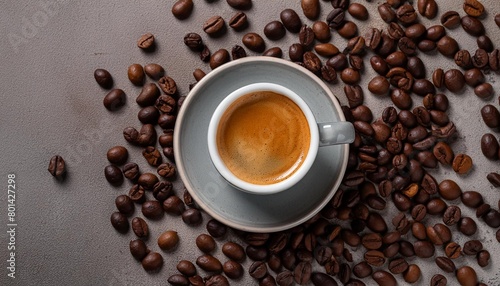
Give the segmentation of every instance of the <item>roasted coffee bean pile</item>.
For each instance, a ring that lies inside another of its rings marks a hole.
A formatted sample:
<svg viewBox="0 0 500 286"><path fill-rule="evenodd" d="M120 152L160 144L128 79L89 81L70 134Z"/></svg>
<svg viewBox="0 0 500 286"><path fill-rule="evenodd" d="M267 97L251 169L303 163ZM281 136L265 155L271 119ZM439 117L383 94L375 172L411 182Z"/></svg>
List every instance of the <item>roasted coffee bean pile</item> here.
<svg viewBox="0 0 500 286"><path fill-rule="evenodd" d="M203 38L223 37L228 32L227 25L236 31L247 30L249 17L245 12L253 7L251 0L226 0L236 13L227 20L218 15L206 19L199 31L188 31L183 43L213 69L233 60L247 56L246 48L253 53L282 58L287 48L289 59L333 85L342 84L348 104L341 108L347 120L354 124L357 139L351 144L347 169L340 188L327 206L309 221L292 229L276 233L249 233L230 229L213 218L206 223L207 234L200 234L196 239L196 246L203 254L194 261L182 260L177 263L178 273L171 274L167 281L172 285L228 285L231 280L237 281L246 273L242 265L247 256L251 261L247 273L260 285L304 285L310 282L315 285L362 285L376 283L383 286L396 285L399 279L413 284L421 279L420 261L413 258L433 258L437 268L427 285L447 285L447 278L437 272L453 273L461 285L483 285L472 266L458 257L474 256L479 267L487 267L491 256L479 240L471 239L461 245L457 243L457 236L474 236L478 227L475 219L463 215L458 200L466 207L475 209L477 218L496 230L496 238L500 243L500 212L484 201L481 193L471 190L465 191L450 178L439 182L433 177L431 169L447 167L460 175L467 175L475 166L468 154L456 154L450 144L457 139L457 128L447 113L451 103L443 90L461 94L466 84L473 87L479 102L490 99L494 93L492 85L486 82L484 74L500 70L500 55L482 23L486 9L478 0L463 0L463 11L443 11L436 25L425 27L418 18L434 19L439 12L436 0L418 0L413 3L401 0L389 0L378 5L378 13L369 13L365 5L344 0L301 0L303 17L291 9L285 9L264 27L263 34L250 30L240 38L242 44L212 52ZM147 220L163 219L165 212L170 216L180 216L185 224L196 227L202 223L203 215L187 191L174 190L172 182L176 177L172 143L176 115L185 97L178 94L176 82L157 64L133 64L128 67L127 77L133 84L142 88L135 101L143 108L137 113L142 127L125 127L123 137L129 144L143 148L143 156L150 168L156 168L157 174L141 171L137 163L129 162L127 147L120 146L111 147L106 155L110 164L103 169L109 184L120 186L126 178L135 184L127 194L120 194L115 200L117 211L111 215L111 224L119 233L128 233L130 226L129 219L138 205ZM147 221L135 216L131 221L133 233L139 238L130 242L130 253L148 271L159 271L163 264L162 254L150 251L145 242L150 233ZM486 104L481 110L482 121L492 130L480 139L482 153L490 160L500 160L499 140L500 114L495 104ZM365 105L363 88L359 85L364 69L371 68L379 75L370 80L367 88L374 96L390 98L394 106L388 106L377 116ZM420 53L450 58L458 67L427 72ZM467 33L477 38L477 50L464 50L446 31L460 27ZM168 229L158 237L157 244L162 251L174 251L183 235ZM127 103L124 90L114 88L104 98L103 105L111 112ZM188 18L194 7L193 0L178 0L172 6L171 14L180 20ZM359 32L356 22L378 17L387 24L386 29L372 28ZM105 69L97 69L94 74L97 83L106 90L113 87L113 78ZM155 48L155 36L147 32L138 39L137 46L147 52ZM288 33L296 34L297 42L287 47L267 47L267 42L282 39ZM64 168L63 158L54 157L49 168L52 175L60 175ZM332 32L346 39L348 44L342 50L331 42ZM500 174L493 172L486 177L493 186L500 187ZM390 203L400 212L387 221L384 217ZM223 240L229 230L245 243ZM213 255L218 245L227 260L223 263ZM206 75L203 70L197 69L192 73L197 82ZM322 8L331 10L323 21L318 19ZM159 137L156 131L156 123L165 131ZM428 217L439 218L442 222L431 224ZM203 279L196 267L209 274ZM500 28L500 14L493 18Z"/></svg>

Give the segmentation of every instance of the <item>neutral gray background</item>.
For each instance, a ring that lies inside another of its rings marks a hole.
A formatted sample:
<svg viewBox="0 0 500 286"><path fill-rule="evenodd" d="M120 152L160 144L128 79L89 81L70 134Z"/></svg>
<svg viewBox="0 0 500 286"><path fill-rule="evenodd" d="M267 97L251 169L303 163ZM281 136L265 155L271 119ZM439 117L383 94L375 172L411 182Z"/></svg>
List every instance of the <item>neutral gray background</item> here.
<svg viewBox="0 0 500 286"><path fill-rule="evenodd" d="M129 183L115 189L104 180L103 169L107 162L105 155L108 148L121 144L128 146L120 133L125 126L140 126L136 116L139 107L133 102L139 90L128 82L126 71L130 64L156 62L164 66L168 74L177 81L181 94L188 94L188 84L194 82L191 72L198 67L208 71L208 67L182 44L184 33L192 31L200 33L212 51L240 44L243 34L229 30L224 38L210 39L201 31L202 23L212 15L220 15L227 20L236 12L222 0L217 0L212 3L196 0L193 14L185 21L176 20L170 12L173 1L75 1L68 0L11 1L0 1L0 85L1 89L0 120L0 169L2 189L0 203L0 285L165 285L167 277L174 273L176 262L183 258L194 261L200 253L194 245L195 236L204 231L204 224L196 228L187 227L180 219L166 216L162 221L150 222L151 236L148 245L154 250L158 250L154 240L163 230L173 229L179 232L181 240L178 250L163 254L166 264L158 274L147 274L128 252L128 243L134 236L131 231L126 235L119 235L109 224L110 214L115 210L114 197L128 191ZM479 149L480 135L490 131L481 120L479 110L486 102L477 98L469 87L457 95L447 92L451 102L450 116L457 126L459 138L453 146L456 153L469 153L475 162L473 171L467 176L457 176L451 169L442 167L432 171L439 179L450 178L458 181L464 190L476 190L483 194L487 203L497 207L500 189L494 189L485 179L486 173L500 170L498 163L485 160ZM480 239L493 256L491 264L482 270L472 257L457 259L457 266L468 264L475 268L481 281L494 285L500 285L499 243L494 239L494 231L476 218L472 210L463 206L463 214L474 217L480 229L472 238ZM16 173L17 235L17 271L15 280L6 277L7 241L6 229L7 215L6 188L8 173ZM313 24L302 15L299 1L255 1L252 9L247 12L251 24L247 30L262 33L265 23L279 18L279 11L289 7L297 10L306 24ZM93 80L93 70L100 67L108 69L115 78L115 86L126 90L128 102L119 112L110 113L102 106L102 99L105 93ZM46 170L50 156L60 153L67 161L68 177L62 184L53 179ZM493 16L500 11L498 0L483 0L489 12L484 21L488 34L498 47L500 43L500 29L493 23ZM367 67L362 85L365 90L366 102L374 111L375 116L379 116L384 105L390 103L388 98L375 97L367 91L366 85L373 72ZM145 32L152 32L157 38L158 48L155 54L145 54L136 47L136 39ZM424 57L428 77L437 66L445 70L455 66L452 60L437 55ZM431 276L439 271L432 259L410 259L417 264L424 270L420 285L427 285ZM449 31L465 49L475 50L475 40L460 29ZM448 10L456 10L463 15L462 1L439 1L439 15ZM288 33L279 43L266 40L268 47L279 46L285 49L298 40L296 35ZM374 12L367 23L358 25L363 35L370 25L385 29L385 25ZM140 162L144 170L148 169L138 149L130 146L130 160ZM335 84L331 88L345 104L341 84ZM332 40L342 51L345 41L334 32ZM256 284L246 273L243 279L232 284L247 285ZM487 79L499 90L498 74L488 74ZM323 20L331 9L328 1L321 1ZM359 1L375 12L379 1ZM469 238L457 234L453 239L462 244ZM358 261L364 250L351 249ZM498 91L490 102L498 107ZM384 214L389 224L392 209ZM216 255L223 260L219 243ZM448 275L450 285L456 284L456 280ZM420 104L420 98L413 96L415 104Z"/></svg>

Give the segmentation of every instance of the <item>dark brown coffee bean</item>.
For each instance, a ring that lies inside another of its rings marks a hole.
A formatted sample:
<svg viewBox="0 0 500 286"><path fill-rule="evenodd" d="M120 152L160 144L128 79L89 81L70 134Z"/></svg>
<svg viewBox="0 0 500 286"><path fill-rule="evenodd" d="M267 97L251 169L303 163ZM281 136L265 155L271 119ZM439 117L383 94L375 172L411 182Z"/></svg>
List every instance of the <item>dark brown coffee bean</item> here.
<svg viewBox="0 0 500 286"><path fill-rule="evenodd" d="M248 33L244 35L242 39L242 43L249 49L256 52L262 53L265 49L265 43L262 37L256 33Z"/></svg>
<svg viewBox="0 0 500 286"><path fill-rule="evenodd" d="M454 39L449 36L445 35L437 42L437 48L440 53L445 56L448 57L452 58L459 49L459 46L455 39Z"/></svg>
<svg viewBox="0 0 500 286"><path fill-rule="evenodd" d="M155 252L150 252L142 259L141 263L143 267L146 271L155 272L159 270L163 265L163 259L161 255L159 253Z"/></svg>
<svg viewBox="0 0 500 286"><path fill-rule="evenodd" d="M144 173L140 175L138 179L138 184L144 188L146 190L153 190L154 186L158 183L159 180L157 176L151 173Z"/></svg>
<svg viewBox="0 0 500 286"><path fill-rule="evenodd" d="M219 49L218 51L214 52L210 58L210 65L211 69L214 69L230 61L230 57L229 52L225 49ZM262 51L264 50L263 48Z"/></svg>
<svg viewBox="0 0 500 286"><path fill-rule="evenodd" d="M262 56L266 56L280 58L282 57L283 53L280 47L274 47L269 49L264 52L263 52Z"/></svg>
<svg viewBox="0 0 500 286"><path fill-rule="evenodd" d="M356 19L363 21L368 19L369 14L368 11L364 5L357 3L351 3L348 8L348 11L350 15Z"/></svg>
<svg viewBox="0 0 500 286"><path fill-rule="evenodd" d="M238 45L234 45L231 51L231 54L233 60L234 60L246 57L247 55L245 50L242 46ZM218 63L215 63L213 64L218 65Z"/></svg>
<svg viewBox="0 0 500 286"><path fill-rule="evenodd" d="M304 48L309 49L312 47L315 38L314 33L312 29L306 25L303 25L300 30L299 33L299 40L300 44L302 44Z"/></svg>
<svg viewBox="0 0 500 286"><path fill-rule="evenodd" d="M118 210L122 213L126 215L128 215L132 214L134 210L134 206L133 202L129 196L125 195L119 195L115 200L115 204Z"/></svg>
<svg viewBox="0 0 500 286"><path fill-rule="evenodd" d="M281 286L290 286L294 284L294 274L291 272L287 270L284 271L279 273L278 274L276 277L276 282Z"/></svg>
<svg viewBox="0 0 500 286"><path fill-rule="evenodd" d="M103 100L103 105L110 111L115 111L126 103L126 96L123 90L119 89L113 89L108 93L107 93Z"/></svg>
<svg viewBox="0 0 500 286"><path fill-rule="evenodd" d="M480 17L484 12L484 7L479 1L475 0L465 0L463 6L464 11L468 14L467 15L474 17Z"/></svg>
<svg viewBox="0 0 500 286"><path fill-rule="evenodd" d="M468 217L461 217L463 218L459 221L458 226L459 231L468 236L473 235L477 230L477 225L475 221L472 218Z"/></svg>
<svg viewBox="0 0 500 286"><path fill-rule="evenodd" d="M360 72L352 68L345 68L341 73L340 77L344 83L348 84L353 85L357 84L360 80Z"/></svg>
<svg viewBox="0 0 500 286"><path fill-rule="evenodd" d="M142 85L145 79L144 70L141 64L133 64L128 67L128 77L131 82L135 85L140 86Z"/></svg>
<svg viewBox="0 0 500 286"><path fill-rule="evenodd" d="M451 242L447 244L445 248L445 252L446 256L452 259L458 258L461 254L461 249L460 245L455 242Z"/></svg>
<svg viewBox="0 0 500 286"><path fill-rule="evenodd" d="M210 62L211 58L211 52L209 48L205 45L203 45L200 52L199 53L199 58L204 62Z"/></svg>
<svg viewBox="0 0 500 286"><path fill-rule="evenodd" d="M281 21L287 30L293 33L297 33L299 32L301 27L302 27L302 22L298 14L292 9L285 9L280 13L280 17Z"/></svg>
<svg viewBox="0 0 500 286"><path fill-rule="evenodd" d="M481 141L481 150L484 156L492 160L497 160L499 157L499 151L500 147L498 141L494 135L490 133L487 133L482 136Z"/></svg>
<svg viewBox="0 0 500 286"><path fill-rule="evenodd" d="M409 109L412 105L412 100L409 94L403 90L398 88L391 90L391 99L395 106L401 109Z"/></svg>
<svg viewBox="0 0 500 286"><path fill-rule="evenodd" d="M229 258L236 261L241 262L245 259L246 255L244 250L242 246L234 242L226 242L222 247L222 252Z"/></svg>
<svg viewBox="0 0 500 286"><path fill-rule="evenodd" d="M414 243L415 254L417 257L424 258L428 258L434 255L435 249L434 245L430 242L429 241L419 240Z"/></svg>
<svg viewBox="0 0 500 286"><path fill-rule="evenodd" d="M484 202L481 194L475 191L467 191L462 193L461 198L462 203L467 206L472 208L476 208L480 206Z"/></svg>
<svg viewBox="0 0 500 286"><path fill-rule="evenodd" d="M185 224L192 226L196 226L202 223L202 216L200 211L197 209L192 208L185 210L182 214L182 219Z"/></svg>
<svg viewBox="0 0 500 286"><path fill-rule="evenodd" d="M267 24L264 28L264 32L265 36L271 40L278 40L284 37L286 33L286 31L284 25L279 21L272 21Z"/></svg>
<svg viewBox="0 0 500 286"><path fill-rule="evenodd" d="M346 39L350 39L357 36L358 34L358 30L357 26L354 22L348 21L344 21L342 25L341 23L341 26L337 28L337 33L342 37Z"/></svg>
<svg viewBox="0 0 500 286"><path fill-rule="evenodd" d="M399 49L407 55L414 55L416 52L416 47L417 49L415 42L410 39L410 38L407 37L403 37L399 40L398 45Z"/></svg>
<svg viewBox="0 0 500 286"><path fill-rule="evenodd" d="M381 266L385 263L385 259L384 255L381 251L375 250L368 250L364 255L364 260L369 264L373 266Z"/></svg>
<svg viewBox="0 0 500 286"><path fill-rule="evenodd" d="M255 278L256 279L260 279L267 275L267 268L265 262L259 261L254 261L250 266L248 271L251 277Z"/></svg>
<svg viewBox="0 0 500 286"><path fill-rule="evenodd" d="M436 1L432 0L418 0L417 3L417 7L420 14L425 17L429 19L433 19L436 16L438 8Z"/></svg>
<svg viewBox="0 0 500 286"><path fill-rule="evenodd" d="M184 44L194 51L201 51L203 48L203 41L200 35L196 33L187 33L184 37Z"/></svg>
<svg viewBox="0 0 500 286"><path fill-rule="evenodd" d="M171 11L174 16L178 19L182 20L188 18L190 15L193 9L194 4L192 0L177 0L172 7Z"/></svg>
<svg viewBox="0 0 500 286"><path fill-rule="evenodd" d="M320 272L312 272L310 278L313 285L318 286L336 286L338 285L336 281L330 276L324 273Z"/></svg>
<svg viewBox="0 0 500 286"><path fill-rule="evenodd" d="M425 34L426 34L426 28L423 24L419 23L416 23L406 28L406 30L404 30L404 36L405 36L410 39L414 40L418 40L419 39Z"/></svg>
<svg viewBox="0 0 500 286"><path fill-rule="evenodd" d="M196 275L188 278L191 285L196 286L205 286L205 283L202 277L198 275Z"/></svg>
<svg viewBox="0 0 500 286"><path fill-rule="evenodd" d="M196 244L199 249L203 252L205 253L209 253L213 251L215 249L216 245L215 241L210 235L204 234L200 234L196 239Z"/></svg>
<svg viewBox="0 0 500 286"><path fill-rule="evenodd" d="M381 286L395 286L398 284L396 280L392 274L386 271L382 270L377 270L379 271L375 271L371 276L376 283Z"/></svg>
<svg viewBox="0 0 500 286"><path fill-rule="evenodd" d="M174 195L169 197L164 201L163 202L163 207L164 211L168 213L168 214L175 215L179 216L180 215L184 212L185 208L184 204L180 198Z"/></svg>
<svg viewBox="0 0 500 286"><path fill-rule="evenodd" d="M167 281L170 285L181 286L186 286L190 285L188 278L180 274L172 274L167 280Z"/></svg>
<svg viewBox="0 0 500 286"><path fill-rule="evenodd" d="M231 279L238 279L242 277L244 273L243 266L242 268L241 264L235 261L229 260L230 261L226 261L223 265L223 270L224 274Z"/></svg>
<svg viewBox="0 0 500 286"><path fill-rule="evenodd" d="M227 226L214 219L212 219L207 222L206 228L208 232L212 237L217 238L223 238L227 231ZM230 257L230 258L234 260L239 260L231 257Z"/></svg>
<svg viewBox="0 0 500 286"><path fill-rule="evenodd" d="M364 52L365 45L365 41L363 37L359 36L351 38L348 42L347 47L348 51L349 49L350 55L358 55Z"/></svg>
<svg viewBox="0 0 500 286"><path fill-rule="evenodd" d="M123 213L119 212L114 212L113 214L112 212L111 218L110 220L113 227L119 232L123 234L128 232L130 226L127 218Z"/></svg>
<svg viewBox="0 0 500 286"><path fill-rule="evenodd" d="M225 276L218 274L216 275L210 276L206 281L205 285L208 286L228 286L230 285L229 282Z"/></svg>
<svg viewBox="0 0 500 286"><path fill-rule="evenodd" d="M464 69L469 69L473 67L472 58L468 50L460 50L455 54L454 59L456 64Z"/></svg>
<svg viewBox="0 0 500 286"><path fill-rule="evenodd" d="M163 181L156 183L153 189L153 194L155 198L156 199L161 202L165 201L172 193L173 186L171 182L167 181Z"/></svg>
<svg viewBox="0 0 500 286"><path fill-rule="evenodd" d="M489 60L488 65L489 63L489 68L494 71L498 71L500 68L500 53L498 49L494 49L489 55Z"/></svg>
<svg viewBox="0 0 500 286"><path fill-rule="evenodd" d="M229 26L235 30L238 31L240 31L246 28L248 25L247 15L243 12L239 11L240 12L237 12L232 16L228 22Z"/></svg>
<svg viewBox="0 0 500 286"><path fill-rule="evenodd" d="M160 115L159 111L156 107L152 106L148 106L141 109L138 114L138 118L141 123L146 124L156 124Z"/></svg>
<svg viewBox="0 0 500 286"><path fill-rule="evenodd" d="M396 274L400 274L406 271L407 270L409 265L408 264L404 258L397 258L390 261L389 266L388 268L391 273Z"/></svg>
<svg viewBox="0 0 500 286"><path fill-rule="evenodd" d="M500 187L500 174L492 172L493 173L489 173L487 176L488 181L495 187L497 188Z"/></svg>
<svg viewBox="0 0 500 286"><path fill-rule="evenodd" d="M296 283L300 285L304 285L310 281L310 279L312 271L312 267L310 263L305 261L303 261L298 264L295 268L293 274L294 272L294 279Z"/></svg>
<svg viewBox="0 0 500 286"><path fill-rule="evenodd" d="M49 164L47 171L48 170L50 174L58 179L63 179L65 175L66 171L66 165L64 159L59 155L55 155L50 159ZM110 177L114 181L116 175L117 184L119 181L119 177L118 172L115 171L117 170L111 170L111 169L108 171L114 171L109 173ZM105 171L105 175L109 182L111 183L112 182L108 179L108 175L106 171L107 167L106 167ZM112 173L116 173L117 174L112 174ZM118 146L116 147L120 147L122 146Z"/></svg>
<svg viewBox="0 0 500 286"><path fill-rule="evenodd" d="M175 98L169 95L165 94L163 94L158 97L155 103L155 107L160 111L164 113L171 114L175 113L176 107L176 103Z"/></svg>
<svg viewBox="0 0 500 286"><path fill-rule="evenodd" d="M136 101L140 106L144 107L153 105L156 101L159 96L160 96L160 92L157 86L153 83L148 83L143 86L143 87L140 93L136 99Z"/></svg>
<svg viewBox="0 0 500 286"><path fill-rule="evenodd" d="M480 49L484 49L485 51L490 53L494 50L494 46L493 43L489 37L485 35L482 35L477 38L477 44Z"/></svg>
<svg viewBox="0 0 500 286"><path fill-rule="evenodd" d="M133 230L137 237L141 238L148 237L149 233L149 229L147 224L145 220L139 217L134 217L136 218L132 219L132 230Z"/></svg>
<svg viewBox="0 0 500 286"><path fill-rule="evenodd" d="M149 251L147 248L147 247L143 240L137 239L135 240L130 241L129 246L130 251L132 255L136 260L141 261L145 258Z"/></svg>
<svg viewBox="0 0 500 286"><path fill-rule="evenodd" d="M302 45L298 43L294 44L292 44L289 49L289 55L290 59L294 62L301 62L303 61L304 49Z"/></svg>
<svg viewBox="0 0 500 286"><path fill-rule="evenodd" d="M469 34L473 36L477 37L484 34L485 30L484 26L481 22L481 21L473 17L469 16L465 16L461 18L461 24L463 29Z"/></svg>
<svg viewBox="0 0 500 286"><path fill-rule="evenodd" d="M396 11L396 15L398 20L404 25L409 25L415 22L418 16L415 11L412 5L407 3L398 8Z"/></svg>
<svg viewBox="0 0 500 286"><path fill-rule="evenodd" d="M438 267L444 271L445 272L449 273L453 273L456 269L454 262L449 258L448 257L440 256L438 257L436 257L435 261Z"/></svg>
<svg viewBox="0 0 500 286"><path fill-rule="evenodd" d="M251 8L252 6L252 0L226 0L227 4L233 8L240 10L247 10Z"/></svg>
<svg viewBox="0 0 500 286"><path fill-rule="evenodd" d="M105 167L104 172L106 179L111 185L118 186L122 184L123 182L123 174L121 170L117 167L113 165L109 165ZM54 168L50 168L51 166L49 165L49 171L54 170L52 173L56 174L56 175L60 173L61 167L61 160L54 160L54 165L53 163ZM64 164L62 168L64 171ZM65 163L62 160L63 164Z"/></svg>
<svg viewBox="0 0 500 286"><path fill-rule="evenodd" d="M483 244L478 240L470 240L466 242L465 241L463 249L463 253L467 255L477 255L483 248Z"/></svg>
<svg viewBox="0 0 500 286"><path fill-rule="evenodd" d="M479 266L484 267L488 266L490 258L490 253L486 250L480 250L476 257Z"/></svg>
<svg viewBox="0 0 500 286"><path fill-rule="evenodd" d="M494 93L493 86L489 83L484 83L477 85L474 89L474 93L480 98L485 99L489 99Z"/></svg>
<svg viewBox="0 0 500 286"><path fill-rule="evenodd" d="M145 158L149 165L155 167L159 166L162 162L162 158L160 153L156 148L152 146L149 146L144 149L142 153L144 158Z"/></svg>
<svg viewBox="0 0 500 286"><path fill-rule="evenodd" d="M339 28L344 22L345 14L344 9L338 8L334 8L327 16L326 21L330 28L335 29Z"/></svg>
<svg viewBox="0 0 500 286"><path fill-rule="evenodd" d="M376 55L370 58L370 63L372 67L379 75L384 76L386 75L389 70L389 66L388 65L382 57Z"/></svg>
<svg viewBox="0 0 500 286"><path fill-rule="evenodd" d="M427 30L426 37L427 39L435 42L439 41L442 37L446 35L446 33L445 28L441 25L436 25L429 27Z"/></svg>
<svg viewBox="0 0 500 286"><path fill-rule="evenodd" d="M412 75L405 69L401 67L397 67L390 69L386 76L387 77L388 77L391 84L392 85L405 91L408 91L412 89L414 79Z"/></svg>
<svg viewBox="0 0 500 286"><path fill-rule="evenodd" d="M331 39L331 34L330 29L327 23L323 21L317 21L313 23L312 28L313 31L316 39L321 42L327 42Z"/></svg>
<svg viewBox="0 0 500 286"><path fill-rule="evenodd" d="M113 83L113 79L111 75L107 70L103 69L96 69L94 72L94 78L96 81L102 88L109 89L112 87Z"/></svg>
<svg viewBox="0 0 500 286"><path fill-rule="evenodd" d="M204 22L203 27L204 32L211 36L218 36L224 33L226 28L224 19L220 16L213 16Z"/></svg>
<svg viewBox="0 0 500 286"><path fill-rule="evenodd" d="M367 277L372 274L372 268L366 261L362 261L354 266L352 270L352 272L355 276L359 278L363 278Z"/></svg>
<svg viewBox="0 0 500 286"><path fill-rule="evenodd" d="M426 72L425 67L421 59L417 57L409 57L407 63L407 67L408 71L412 74L414 78L421 79L425 78Z"/></svg>
<svg viewBox="0 0 500 286"><path fill-rule="evenodd" d="M445 27L449 29L453 29L459 26L460 24L460 16L458 12L454 11L448 11L441 15L441 24Z"/></svg>
<svg viewBox="0 0 500 286"><path fill-rule="evenodd" d="M305 52L303 56L303 63L306 68L310 71L316 74L318 74L319 73L321 69L322 63L318 56L312 52Z"/></svg>
<svg viewBox="0 0 500 286"><path fill-rule="evenodd" d="M440 274L436 274L431 278L430 285L433 286L443 286L447 285L447 278L444 276Z"/></svg>
<svg viewBox="0 0 500 286"><path fill-rule="evenodd" d="M157 201L147 201L142 204L142 206L141 211L145 217L153 220L157 220L163 217L163 213L164 213L161 203Z"/></svg>
<svg viewBox="0 0 500 286"><path fill-rule="evenodd" d="M449 200L454 200L460 197L462 193L461 189L453 180L447 179L448 180L443 180L439 185L439 193L444 199Z"/></svg>
<svg viewBox="0 0 500 286"><path fill-rule="evenodd" d="M455 274L458 281L461 285L476 285L477 283L477 275L474 269L468 266L462 266L457 270Z"/></svg>
<svg viewBox="0 0 500 286"><path fill-rule="evenodd" d="M490 209L486 214L482 216L482 217L487 225L493 228L496 228L500 226L500 212L496 211L498 210Z"/></svg>
<svg viewBox="0 0 500 286"><path fill-rule="evenodd" d="M462 73L462 72L457 69L451 69L447 71L446 71L444 75L444 83L447 89L454 93L461 91L464 86L465 82L465 79Z"/></svg>
<svg viewBox="0 0 500 286"><path fill-rule="evenodd" d="M488 127L492 128L496 128L500 126L500 113L496 107L490 104L486 104L481 110L481 115L483 120Z"/></svg>
<svg viewBox="0 0 500 286"><path fill-rule="evenodd" d="M379 14L383 21L385 21L387 24L396 20L396 14L389 4L388 3L384 3L378 6L378 10Z"/></svg>
<svg viewBox="0 0 500 286"><path fill-rule="evenodd" d="M208 272L215 272L217 273L222 271L222 265L218 259L210 255L206 254L205 255L199 256L196 261L196 264L202 269Z"/></svg>
<svg viewBox="0 0 500 286"><path fill-rule="evenodd" d="M477 49L473 57L471 58L473 66L477 68L482 69L486 67L489 63L489 56L487 52L483 49Z"/></svg>

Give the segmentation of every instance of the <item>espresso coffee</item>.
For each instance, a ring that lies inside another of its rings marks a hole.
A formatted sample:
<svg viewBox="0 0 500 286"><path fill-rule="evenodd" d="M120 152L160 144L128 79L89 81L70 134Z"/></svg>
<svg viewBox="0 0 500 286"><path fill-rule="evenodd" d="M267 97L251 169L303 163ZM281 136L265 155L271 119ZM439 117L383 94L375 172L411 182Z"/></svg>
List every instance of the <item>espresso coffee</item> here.
<svg viewBox="0 0 500 286"><path fill-rule="evenodd" d="M288 178L298 170L308 154L310 142L310 133L308 121L299 106L286 96L270 91L257 91L242 96L232 103L222 115L217 131L217 147L221 158L225 165L235 176L244 181L255 184L264 185L277 183Z"/></svg>

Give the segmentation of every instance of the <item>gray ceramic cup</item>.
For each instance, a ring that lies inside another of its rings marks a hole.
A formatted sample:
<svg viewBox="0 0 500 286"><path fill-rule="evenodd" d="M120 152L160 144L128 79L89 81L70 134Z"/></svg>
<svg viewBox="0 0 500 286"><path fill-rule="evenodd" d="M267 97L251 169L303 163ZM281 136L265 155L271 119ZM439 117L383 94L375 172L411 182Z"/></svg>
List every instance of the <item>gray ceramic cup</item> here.
<svg viewBox="0 0 500 286"><path fill-rule="evenodd" d="M263 195L273 194L284 191L291 188L304 178L309 171L315 160L318 153L318 147L340 144L348 144L354 141L355 134L353 125L349 122L344 121L336 122L324 122L318 123L315 118L313 112L303 99L295 92L284 86L273 83L263 82L258 82L244 86L230 93L218 106L213 114L209 124L207 140L210 157L219 174L229 183L238 189L252 194ZM309 126L310 136L309 148L307 153L300 166L295 170L293 174L281 181L270 184L255 184L243 180L231 172L224 162L219 153L217 143L217 131L223 115L230 105L243 96L252 93L261 91L271 91L285 96L294 102L300 109L307 120Z"/></svg>

